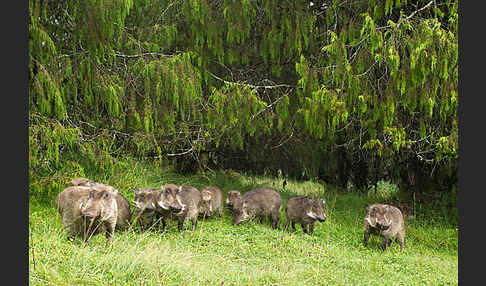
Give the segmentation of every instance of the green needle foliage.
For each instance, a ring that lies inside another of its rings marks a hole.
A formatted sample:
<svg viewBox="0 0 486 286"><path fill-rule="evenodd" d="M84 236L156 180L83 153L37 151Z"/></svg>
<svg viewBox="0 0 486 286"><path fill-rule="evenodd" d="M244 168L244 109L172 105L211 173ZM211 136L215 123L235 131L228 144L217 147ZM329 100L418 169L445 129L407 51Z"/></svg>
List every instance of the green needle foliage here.
<svg viewBox="0 0 486 286"><path fill-rule="evenodd" d="M351 185L364 193L381 179L393 181L404 195L401 199L429 201L438 193L457 194L458 142L457 108L458 104L458 45L457 41L458 1L399 0L333 1L266 1L156 0L50 1L29 0L29 176L32 192L44 195L64 184L75 174L113 174L116 163L123 157L150 159L160 165L174 165L180 173L229 168L257 174L282 174L297 179L318 179L343 187Z"/></svg>

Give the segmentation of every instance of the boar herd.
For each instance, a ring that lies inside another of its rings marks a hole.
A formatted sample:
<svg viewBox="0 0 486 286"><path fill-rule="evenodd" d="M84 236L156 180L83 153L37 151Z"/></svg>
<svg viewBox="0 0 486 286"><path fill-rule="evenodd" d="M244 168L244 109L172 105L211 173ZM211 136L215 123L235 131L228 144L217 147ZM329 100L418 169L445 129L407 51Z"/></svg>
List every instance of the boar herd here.
<svg viewBox="0 0 486 286"><path fill-rule="evenodd" d="M71 240L78 236L88 241L90 237L96 234L105 233L107 244L112 241L115 229L129 228L133 223L137 223L143 231L160 222L165 233L169 220L176 220L180 232L186 220L192 222L192 231L196 230L198 219L217 215L221 220L223 216L223 195L220 188L213 186L207 186L200 190L192 186L186 185L165 184L158 188L134 188L133 213L127 200L115 187L83 178L74 178L65 189L58 194L55 203L61 218L62 226L66 229L67 237ZM283 200L279 192L273 188L261 187L242 194L237 190L229 190L226 194L225 204L231 213L233 226L250 219L258 218L261 224L267 216L273 229L278 229ZM363 244L367 245L370 234L382 237L382 250L386 249L394 238L400 245L402 250L404 246L405 226L403 216L400 210L394 206L382 204L374 204L366 207L366 213L364 219L364 235ZM295 232L295 223L300 224L304 233L313 234L315 221L323 222L326 220L325 211L326 200L299 195L288 199L285 209L286 222L284 231L289 231L289 224Z"/></svg>

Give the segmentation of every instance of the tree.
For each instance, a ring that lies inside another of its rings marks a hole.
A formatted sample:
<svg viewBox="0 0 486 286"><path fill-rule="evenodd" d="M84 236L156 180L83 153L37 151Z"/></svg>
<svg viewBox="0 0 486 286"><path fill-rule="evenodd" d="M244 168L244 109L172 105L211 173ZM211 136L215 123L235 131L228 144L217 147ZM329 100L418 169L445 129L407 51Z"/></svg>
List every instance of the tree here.
<svg viewBox="0 0 486 286"><path fill-rule="evenodd" d="M344 186L350 181L362 190L382 177L396 180L404 191L450 190L457 180L458 133L457 118L458 49L457 40L458 1L403 1L398 0L332 1L234 1L154 0L52 1L29 0L29 50L30 90L29 103L32 158L31 174L34 178L62 170L61 165L53 169L50 163L68 158L74 162L76 154L95 167L110 170L113 163L97 163L102 158L109 162L124 154L175 164L182 171L209 168L233 168L257 173L282 171L289 176L308 179L319 178L333 184ZM46 127L56 125L60 134L77 134L48 141ZM42 160L36 156L48 149L53 151Z"/></svg>

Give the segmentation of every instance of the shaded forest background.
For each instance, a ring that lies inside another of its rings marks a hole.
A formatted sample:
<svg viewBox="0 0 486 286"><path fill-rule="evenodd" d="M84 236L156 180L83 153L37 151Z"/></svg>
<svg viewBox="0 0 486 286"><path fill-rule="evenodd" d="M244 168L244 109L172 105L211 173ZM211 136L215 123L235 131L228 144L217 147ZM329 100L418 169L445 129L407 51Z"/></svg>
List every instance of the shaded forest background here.
<svg viewBox="0 0 486 286"><path fill-rule="evenodd" d="M117 165L126 163L125 158L150 161L157 166L171 166L181 173L230 169L251 174L263 174L303 180L317 180L343 188L364 192L381 180L387 180L397 184L404 198L428 203L445 196L449 198L447 207L456 207L458 159L458 43L457 39L458 1L400 0L329 0L325 1L239 0L107 0L63 1L29 0L29 183L31 195L47 196L62 189L72 177L100 173L111 176Z"/></svg>

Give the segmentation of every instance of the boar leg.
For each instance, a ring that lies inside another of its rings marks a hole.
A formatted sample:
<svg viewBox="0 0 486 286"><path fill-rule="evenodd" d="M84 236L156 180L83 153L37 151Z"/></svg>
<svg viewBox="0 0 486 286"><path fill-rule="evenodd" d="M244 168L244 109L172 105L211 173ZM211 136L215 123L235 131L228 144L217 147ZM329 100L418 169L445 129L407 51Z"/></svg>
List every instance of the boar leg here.
<svg viewBox="0 0 486 286"><path fill-rule="evenodd" d="M164 234L167 230L167 224L165 220L165 217L163 216L162 215L161 220Z"/></svg>
<svg viewBox="0 0 486 286"><path fill-rule="evenodd" d="M64 230L65 228L67 238L69 241L73 241L77 235L82 234L82 229L83 225L81 219L76 220L73 222L68 221L65 215L62 219L62 223Z"/></svg>
<svg viewBox="0 0 486 286"><path fill-rule="evenodd" d="M197 218L198 217L192 219L192 228L194 232L196 230L197 222Z"/></svg>
<svg viewBox="0 0 486 286"><path fill-rule="evenodd" d="M271 216L271 218L273 222L273 228L276 229L278 228L278 226L280 218L280 211L278 211L274 212Z"/></svg>
<svg viewBox="0 0 486 286"><path fill-rule="evenodd" d="M285 227L285 232L289 231L288 230L289 225L290 223L290 221L287 217Z"/></svg>
<svg viewBox="0 0 486 286"><path fill-rule="evenodd" d="M274 217L272 217L272 227L273 229L277 229L278 228L278 224L279 220Z"/></svg>
<svg viewBox="0 0 486 286"><path fill-rule="evenodd" d="M143 220L141 216L139 216L137 220L138 220L139 225L142 231L144 231L144 225Z"/></svg>
<svg viewBox="0 0 486 286"><path fill-rule="evenodd" d="M368 241L370 233L367 231L365 231L364 234L364 238L363 240L364 246L367 246Z"/></svg>
<svg viewBox="0 0 486 286"><path fill-rule="evenodd" d="M296 231L295 222L293 221L291 221L291 224L293 231Z"/></svg>
<svg viewBox="0 0 486 286"><path fill-rule="evenodd" d="M383 237L382 240L382 248L384 252L389 245L390 245L391 241L391 240L385 237Z"/></svg>
<svg viewBox="0 0 486 286"><path fill-rule="evenodd" d="M78 226L73 223L66 228L66 232L68 241L73 241L78 234L83 231L79 231L79 226Z"/></svg>
<svg viewBox="0 0 486 286"><path fill-rule="evenodd" d="M154 223L154 216L156 215L152 215L149 220L148 223L148 227L150 228Z"/></svg>
<svg viewBox="0 0 486 286"><path fill-rule="evenodd" d="M314 228L314 222L313 222L309 224L309 233L312 234L313 234Z"/></svg>
<svg viewBox="0 0 486 286"><path fill-rule="evenodd" d="M67 234L67 240L70 241L74 241L75 237L76 236L71 233L69 231Z"/></svg>
<svg viewBox="0 0 486 286"><path fill-rule="evenodd" d="M401 232L400 232L397 234L396 241L399 242L401 249L402 251L404 247L404 234Z"/></svg>
<svg viewBox="0 0 486 286"><path fill-rule="evenodd" d="M223 208L221 207L219 207L218 211L220 219L222 219L223 215Z"/></svg>
<svg viewBox="0 0 486 286"><path fill-rule="evenodd" d="M106 227L105 234L107 241L106 239L107 244L111 244L113 239L115 229L116 221L115 222L109 223L106 224Z"/></svg>
<svg viewBox="0 0 486 286"><path fill-rule="evenodd" d="M164 232L165 230L165 223L164 216L159 213L155 212L154 217L155 215L155 221L154 223L156 226L157 231L161 232L160 231L160 225L162 222L162 227Z"/></svg>
<svg viewBox="0 0 486 286"><path fill-rule="evenodd" d="M301 225L303 232L307 234L308 232L307 228L307 224L301 223Z"/></svg>
<svg viewBox="0 0 486 286"><path fill-rule="evenodd" d="M178 230L181 231L182 231L184 220L184 218L179 218L178 225Z"/></svg>
<svg viewBox="0 0 486 286"><path fill-rule="evenodd" d="M152 221L153 221L153 225L156 230L156 231L160 231L160 223L161 217L158 213L154 213Z"/></svg>

